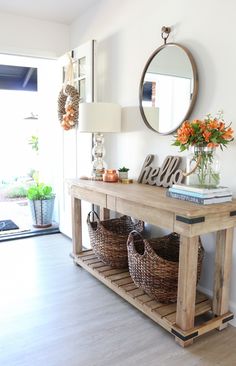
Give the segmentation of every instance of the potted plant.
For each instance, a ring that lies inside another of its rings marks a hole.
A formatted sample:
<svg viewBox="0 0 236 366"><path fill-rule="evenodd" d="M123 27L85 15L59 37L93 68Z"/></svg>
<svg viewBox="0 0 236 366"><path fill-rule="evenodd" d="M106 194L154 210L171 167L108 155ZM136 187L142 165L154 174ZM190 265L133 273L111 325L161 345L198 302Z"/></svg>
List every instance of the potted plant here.
<svg viewBox="0 0 236 366"><path fill-rule="evenodd" d="M126 168L124 165L123 167L118 169L119 174L119 178L120 180L123 179L128 179L128 174L129 168Z"/></svg>
<svg viewBox="0 0 236 366"><path fill-rule="evenodd" d="M52 217L54 205L55 195L53 192L52 187L44 183L40 183L36 179L35 182L27 191L27 196L31 210L32 218L33 222L33 226L37 228L44 228L52 226Z"/></svg>

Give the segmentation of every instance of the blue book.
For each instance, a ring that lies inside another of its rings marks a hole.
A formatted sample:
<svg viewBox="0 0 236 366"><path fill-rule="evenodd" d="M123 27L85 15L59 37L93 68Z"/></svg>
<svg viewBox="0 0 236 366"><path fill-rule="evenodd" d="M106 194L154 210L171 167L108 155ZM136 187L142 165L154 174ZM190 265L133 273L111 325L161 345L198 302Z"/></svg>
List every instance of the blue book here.
<svg viewBox="0 0 236 366"><path fill-rule="evenodd" d="M201 198L214 198L219 197L232 196L232 192L230 191L229 190L220 192L221 191L210 192L209 190L209 193L203 193L191 191L180 189L175 188L171 187L170 189L169 187L169 191L174 193L187 195L189 196Z"/></svg>
<svg viewBox="0 0 236 366"><path fill-rule="evenodd" d="M232 201L232 195L228 196L217 197L209 198L204 198L192 196L189 195L172 192L168 190L167 189L166 195L169 197L194 203L205 205L217 203L227 202Z"/></svg>

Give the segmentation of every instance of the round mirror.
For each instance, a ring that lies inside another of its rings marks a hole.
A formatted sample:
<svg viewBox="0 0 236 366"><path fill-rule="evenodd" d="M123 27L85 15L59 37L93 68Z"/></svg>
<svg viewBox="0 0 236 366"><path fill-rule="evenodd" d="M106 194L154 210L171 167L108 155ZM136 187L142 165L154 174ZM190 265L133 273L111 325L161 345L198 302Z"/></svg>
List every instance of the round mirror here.
<svg viewBox="0 0 236 366"><path fill-rule="evenodd" d="M140 83L139 94L139 101L141 114L144 121L149 128L161 134L169 134L173 132L179 127L182 122L188 118L193 108L196 99L198 87L197 70L194 60L190 52L184 47L178 44L173 43L169 43L161 46L151 55L144 69Z"/></svg>

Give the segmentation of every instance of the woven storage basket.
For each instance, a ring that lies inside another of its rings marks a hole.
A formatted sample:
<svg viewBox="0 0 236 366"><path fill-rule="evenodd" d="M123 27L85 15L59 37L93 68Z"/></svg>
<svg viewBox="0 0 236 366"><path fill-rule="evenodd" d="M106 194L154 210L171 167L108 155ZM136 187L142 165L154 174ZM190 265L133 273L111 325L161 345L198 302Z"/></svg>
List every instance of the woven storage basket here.
<svg viewBox="0 0 236 366"><path fill-rule="evenodd" d="M128 264L127 241L129 233L133 230L137 230L137 232L142 232L144 227L143 221L139 221L135 224L129 216L123 216L119 218L105 220L101 222L96 212L92 211L88 214L87 221L91 245L95 254L102 262L115 268L127 268ZM91 222L90 217L92 213L96 216L96 221Z"/></svg>
<svg viewBox="0 0 236 366"><path fill-rule="evenodd" d="M128 261L130 274L136 286L140 287L148 294L153 297L158 301L162 303L167 303L176 302L177 298L178 275L179 257L179 250L180 238L178 234L172 233L163 237L148 240L142 239L142 245L140 245L140 239L141 235L134 231L129 234L127 243L128 253ZM204 252L200 239L199 240L197 276L197 280L199 280L201 272L201 268Z"/></svg>

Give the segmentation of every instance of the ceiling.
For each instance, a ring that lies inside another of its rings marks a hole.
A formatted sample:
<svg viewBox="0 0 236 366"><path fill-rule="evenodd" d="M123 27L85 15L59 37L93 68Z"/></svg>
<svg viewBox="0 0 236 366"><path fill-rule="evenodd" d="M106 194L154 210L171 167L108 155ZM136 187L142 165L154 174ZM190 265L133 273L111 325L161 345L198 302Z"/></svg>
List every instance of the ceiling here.
<svg viewBox="0 0 236 366"><path fill-rule="evenodd" d="M20 16L32 17L32 18L49 21L62 23L66 24L70 24L78 17L84 13L87 9L91 7L97 3L102 0L42 0L38 1L26 0L18 0L14 1L8 0L0 0L0 13L7 13Z"/></svg>
<svg viewBox="0 0 236 366"><path fill-rule="evenodd" d="M13 15L33 18L41 20L61 23L69 25L78 17L82 15L85 11L97 3L103 0L42 0L38 1L26 0L17 0L13 1L9 0L0 0L0 13L7 13ZM37 69L25 67L12 66L4 65L0 65L0 89L17 90L29 90L33 91L37 90Z"/></svg>

